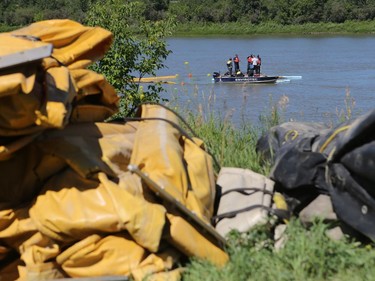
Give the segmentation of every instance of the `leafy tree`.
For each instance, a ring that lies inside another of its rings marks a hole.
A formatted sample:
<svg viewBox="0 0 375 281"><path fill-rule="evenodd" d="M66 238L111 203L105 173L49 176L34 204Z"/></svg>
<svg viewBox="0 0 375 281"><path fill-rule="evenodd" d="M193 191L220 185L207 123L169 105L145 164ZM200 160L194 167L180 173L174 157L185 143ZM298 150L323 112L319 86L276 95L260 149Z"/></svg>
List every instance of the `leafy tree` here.
<svg viewBox="0 0 375 281"><path fill-rule="evenodd" d="M146 19L154 21L163 19L166 17L166 13L168 10L170 0L145 0L143 1L147 8L144 14L146 18Z"/></svg>
<svg viewBox="0 0 375 281"><path fill-rule="evenodd" d="M333 22L340 23L344 22L347 18L348 14L347 9L345 6L346 3L338 0L330 0L326 3L325 8L325 20L329 22Z"/></svg>
<svg viewBox="0 0 375 281"><path fill-rule="evenodd" d="M144 18L144 12L147 7L140 2L136 1L133 2L120 0L105 0L98 2L91 7L87 15L86 24L92 26L99 26L111 31L114 35L115 39L111 48L104 58L93 66L93 70L103 74L107 79L116 89L122 98L120 102L120 116L124 116L132 112L141 102L150 101L156 102L160 101L160 93L162 90L161 84L148 84L144 87L140 87L137 79L149 75L155 75L156 70L165 67L163 63L171 51L167 49L166 43L164 39L169 34L171 29L174 25L173 19L168 19L161 21L152 22Z"/></svg>
<svg viewBox="0 0 375 281"><path fill-rule="evenodd" d="M264 3L268 9L267 9L269 13L270 19L276 21L277 23L284 24L284 25L291 24L293 19L292 14L291 7L294 2L295 1L289 0L263 0Z"/></svg>
<svg viewBox="0 0 375 281"><path fill-rule="evenodd" d="M84 17L84 12L87 11L88 5L91 1L73 0L36 0L36 5L40 11L39 16L42 16L42 19L47 20L45 19L67 18L78 21L82 21Z"/></svg>
<svg viewBox="0 0 375 281"><path fill-rule="evenodd" d="M292 4L291 9L291 14L293 19L293 23L300 24L308 22L318 22L322 20L322 16L324 8L324 2L326 1L318 0L297 0Z"/></svg>
<svg viewBox="0 0 375 281"><path fill-rule="evenodd" d="M261 0L250 0L252 1L244 0L231 0L231 5L233 9L233 15L236 20L241 20L249 21L252 23L259 23L261 18L261 6L262 8Z"/></svg>

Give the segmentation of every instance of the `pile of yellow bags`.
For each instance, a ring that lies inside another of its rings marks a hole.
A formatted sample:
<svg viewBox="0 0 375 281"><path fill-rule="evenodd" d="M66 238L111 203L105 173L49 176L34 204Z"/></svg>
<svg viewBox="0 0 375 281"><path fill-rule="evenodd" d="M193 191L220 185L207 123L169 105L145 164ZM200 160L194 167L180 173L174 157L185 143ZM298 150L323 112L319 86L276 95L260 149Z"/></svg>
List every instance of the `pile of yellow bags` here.
<svg viewBox="0 0 375 281"><path fill-rule="evenodd" d="M112 33L100 28L86 27L69 20L52 20L35 23L25 28L0 35L0 58L10 58L9 53L27 52L52 45L51 55L0 69L0 260L0 280L49 280L70 277L126 276L139 280L179 280L182 268L178 266L182 258L193 256L206 259L219 266L224 265L228 259L220 239L209 224L212 215L215 195L215 181L211 157L204 149L202 141L188 136L180 127L178 118L173 112L159 105L144 105L139 108L138 119L117 123L102 122L116 112L118 99L115 90L102 76L85 68L103 56L112 43ZM168 195L163 196L155 190L155 186ZM21 48L8 48L14 43Z"/></svg>

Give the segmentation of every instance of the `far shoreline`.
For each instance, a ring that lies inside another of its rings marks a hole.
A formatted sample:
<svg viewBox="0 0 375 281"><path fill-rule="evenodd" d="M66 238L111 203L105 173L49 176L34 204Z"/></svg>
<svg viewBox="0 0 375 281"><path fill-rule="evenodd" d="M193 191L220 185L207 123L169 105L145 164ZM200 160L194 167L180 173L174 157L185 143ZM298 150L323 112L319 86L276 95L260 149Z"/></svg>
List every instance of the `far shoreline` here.
<svg viewBox="0 0 375 281"><path fill-rule="evenodd" d="M349 36L362 35L375 36L375 20L373 21L347 21L343 23L309 23L298 25L282 25L270 22L257 25L244 23L225 23L221 24L213 23L195 23L177 24L175 31L170 37L215 37L219 36L232 37L241 36L239 37L278 36L342 36Z"/></svg>

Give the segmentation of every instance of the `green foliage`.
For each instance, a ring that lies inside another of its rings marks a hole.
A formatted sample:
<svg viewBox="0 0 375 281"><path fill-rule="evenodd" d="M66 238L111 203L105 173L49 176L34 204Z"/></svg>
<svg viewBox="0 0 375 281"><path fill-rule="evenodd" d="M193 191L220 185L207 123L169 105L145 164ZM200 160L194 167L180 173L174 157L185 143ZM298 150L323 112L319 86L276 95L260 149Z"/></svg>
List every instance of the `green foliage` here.
<svg viewBox="0 0 375 281"><path fill-rule="evenodd" d="M325 233L330 226L318 220L308 229L302 226L299 220L292 220L287 226L285 234L286 242L281 249L275 250L272 229L267 226L262 226L243 234L232 232L229 237L229 246L230 262L223 268L217 268L205 261L193 259L183 277L183 281L198 280L211 281L215 280L238 281L247 280L266 281L270 280L277 281L298 281L302 280L309 281L332 280L367 280L371 279L375 272L375 253L372 248L346 239L335 241L329 238Z"/></svg>
<svg viewBox="0 0 375 281"><path fill-rule="evenodd" d="M180 24L200 24L205 23L210 24L239 23L245 25L258 25L270 22L281 25L296 25L310 23L343 23L347 21L373 21L375 17L375 0L250 0L206 0L202 1L194 0L189 1L151 0L141 0L135 1L125 0L121 3L134 2L140 2L146 7L141 14L146 20L157 21L165 19L171 16L175 17ZM15 26L26 25L38 20L57 18L68 18L82 22L89 6L96 4L104 5L102 0L4 0L0 4L0 24Z"/></svg>
<svg viewBox="0 0 375 281"><path fill-rule="evenodd" d="M283 25L307 23L328 22L342 23L348 20L374 20L375 16L375 5L374 1L335 0L256 0L249 1L243 0L221 0L217 1L209 0L204 1L175 1L171 2L169 9L178 19L182 23L195 22L216 23L239 22L257 24L272 21Z"/></svg>
<svg viewBox="0 0 375 281"><path fill-rule="evenodd" d="M99 2L92 6L87 15L86 24L92 26L100 26L111 31L114 35L114 42L112 47L103 59L93 66L92 69L97 72L102 73L107 79L116 89L122 98L120 102L120 116L124 116L128 114L142 102L159 102L159 94L162 90L162 86L155 84L149 84L145 87L140 87L138 78L142 78L146 75L155 75L155 71L164 67L163 62L171 51L168 50L164 38L170 34L170 30L174 25L173 20L167 19L162 21L152 22L145 19L143 15L146 8L141 2L125 2L121 0L108 0Z"/></svg>
<svg viewBox="0 0 375 281"><path fill-rule="evenodd" d="M147 9L145 9L144 14L146 19L149 20L155 21L163 19L167 17L167 15L166 15L170 1L168 0L145 0L143 1Z"/></svg>
<svg viewBox="0 0 375 281"><path fill-rule="evenodd" d="M324 22L314 23L296 24L284 25L273 22L266 22L258 24L236 23L215 23L197 24L191 23L183 24L179 24L175 33L178 36L211 36L224 35L228 36L241 34L242 37L247 35L251 36L265 34L320 34L318 33L327 34L342 34L365 33L373 33L375 26L375 21L364 21L360 22L356 21L347 21L343 23L322 23Z"/></svg>
<svg viewBox="0 0 375 281"><path fill-rule="evenodd" d="M67 18L78 21L82 20L89 4L92 1L76 0L11 0L13 1L3 0L0 4L0 24L4 24L10 26L22 26L30 24L35 21L59 18Z"/></svg>
<svg viewBox="0 0 375 281"><path fill-rule="evenodd" d="M216 115L211 110L208 115L204 115L202 108L197 114L189 109L181 113L184 117L197 136L203 140L206 148L215 158L217 161L215 168L218 173L221 166L247 168L263 174L267 174L269 170L269 166L260 165L260 158L257 154L255 149L257 141L261 132L256 128L247 123L238 128L234 127L230 120Z"/></svg>

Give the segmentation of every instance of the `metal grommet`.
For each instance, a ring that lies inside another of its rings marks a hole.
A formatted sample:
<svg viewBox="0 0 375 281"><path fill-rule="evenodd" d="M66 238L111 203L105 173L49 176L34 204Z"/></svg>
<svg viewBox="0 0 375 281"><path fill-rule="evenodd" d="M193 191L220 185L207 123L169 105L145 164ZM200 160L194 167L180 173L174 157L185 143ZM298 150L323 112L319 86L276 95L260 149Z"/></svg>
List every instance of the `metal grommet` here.
<svg viewBox="0 0 375 281"><path fill-rule="evenodd" d="M361 211L363 215L367 214L368 210L368 207L365 205L364 204L361 208Z"/></svg>

